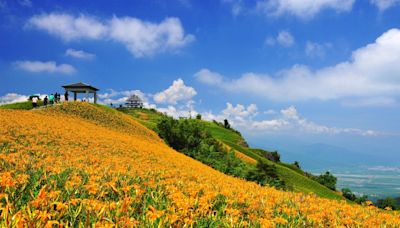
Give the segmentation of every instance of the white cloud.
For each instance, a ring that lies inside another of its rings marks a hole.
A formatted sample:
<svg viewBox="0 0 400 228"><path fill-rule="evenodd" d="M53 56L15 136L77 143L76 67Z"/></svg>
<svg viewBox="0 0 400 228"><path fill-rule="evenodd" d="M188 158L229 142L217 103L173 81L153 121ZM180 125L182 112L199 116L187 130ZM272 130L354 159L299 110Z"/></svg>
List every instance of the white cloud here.
<svg viewBox="0 0 400 228"><path fill-rule="evenodd" d="M286 30L281 30L283 31L280 31L276 37L276 38L269 36L265 39L265 44L269 46L273 46L276 44L278 44L284 47L290 47L294 45L295 44L295 40L293 36L290 32Z"/></svg>
<svg viewBox="0 0 400 228"><path fill-rule="evenodd" d="M382 35L373 43L359 49L353 52L351 60L329 67L322 68L314 71L303 65L296 65L289 69L283 70L272 76L267 74L247 73L236 79L230 79L226 77L221 78L214 75L221 75L204 68L196 74L199 81L205 81L201 79L207 78L207 84L216 86L232 92L251 94L268 99L278 101L292 101L316 99L323 100L357 97L365 98L380 97L391 97L400 95L400 80L399 76L400 68L400 29L391 29ZM217 80L209 80L213 78Z"/></svg>
<svg viewBox="0 0 400 228"><path fill-rule="evenodd" d="M177 104L177 102L182 101L187 101L191 99L197 94L196 90L192 87L187 86L185 85L183 80L181 79L176 79L170 87L163 91L155 94L153 98L156 103L160 103Z"/></svg>
<svg viewBox="0 0 400 228"><path fill-rule="evenodd" d="M319 43L308 41L306 44L305 51L306 55L312 58L324 58L327 50L332 48L332 44L330 43Z"/></svg>
<svg viewBox="0 0 400 228"><path fill-rule="evenodd" d="M83 39L99 39L104 38L107 34L108 27L99 21L95 18L91 16L81 15L77 17L68 14L58 13L52 13L48 14L36 15L29 19L28 25L39 29L44 30L53 35L57 36L65 41L69 41Z"/></svg>
<svg viewBox="0 0 400 228"><path fill-rule="evenodd" d="M86 52L82 50L68 49L67 49L65 53L66 56L68 56L80 59L84 59L89 60L95 58L95 55L91 53Z"/></svg>
<svg viewBox="0 0 400 228"><path fill-rule="evenodd" d="M400 0L371 0L370 2L376 6L377 6L380 11L383 11L387 9L396 5L400 4Z"/></svg>
<svg viewBox="0 0 400 228"><path fill-rule="evenodd" d="M295 43L294 38L289 31L281 31L278 35L276 39L279 44L285 47L291 47Z"/></svg>
<svg viewBox="0 0 400 228"><path fill-rule="evenodd" d="M22 102L27 101L29 97L28 96L15 93L7 93L6 95L2 96L0 96L0 105L5 104L20 102Z"/></svg>
<svg viewBox="0 0 400 228"><path fill-rule="evenodd" d="M303 1L295 0L259 0L257 2L256 9L261 12L269 16L273 16L278 17L284 15L293 15L300 18L306 19L311 18L323 10L327 9L331 9L337 12L346 12L351 10L355 0L301 0Z"/></svg>
<svg viewBox="0 0 400 228"><path fill-rule="evenodd" d="M41 61L17 61L13 64L18 68L29 72L38 73L43 73L41 72L50 73L71 74L77 71L76 70L73 66L72 66L68 64L61 64L57 65L56 62L52 61L43 62Z"/></svg>
<svg viewBox="0 0 400 228"><path fill-rule="evenodd" d="M169 17L158 23L143 21L137 18L129 17L114 17L108 20L101 20L89 15L84 15L74 16L69 14L56 13L37 15L30 18L27 24L27 26L43 30L66 41L72 41L84 39L93 40L109 40L121 43L137 58L144 57L149 57L158 53L169 52L174 52L185 46L194 40L194 36L190 34L186 34L179 19L173 17Z"/></svg>
<svg viewBox="0 0 400 228"><path fill-rule="evenodd" d="M374 136L382 134L382 133L370 130L363 130L355 128L346 128L330 127L312 122L300 116L294 105L280 111L280 115L275 118L269 119L257 119L257 107L254 103L246 107L240 104L234 106L227 102L227 107L218 114L214 114L210 112L203 113L203 118L207 120L213 120L222 121L227 118L233 126L250 133L275 133L279 132L284 133L297 133L295 132L314 134L328 134L332 135L341 134L345 134L367 136Z"/></svg>
<svg viewBox="0 0 400 228"><path fill-rule="evenodd" d="M211 71L207 69L201 69L201 70L196 73L195 73L194 77L201 82L209 85L218 84L222 83L224 79L223 76L217 73Z"/></svg>
<svg viewBox="0 0 400 228"><path fill-rule="evenodd" d="M121 43L125 44L129 51L133 53L135 57L151 56L158 52L162 52L170 50L175 50L184 46L194 40L194 35L186 35L178 18L167 18L159 24L145 22L135 18L128 17L122 18L115 17L111 20L110 27L110 38Z"/></svg>

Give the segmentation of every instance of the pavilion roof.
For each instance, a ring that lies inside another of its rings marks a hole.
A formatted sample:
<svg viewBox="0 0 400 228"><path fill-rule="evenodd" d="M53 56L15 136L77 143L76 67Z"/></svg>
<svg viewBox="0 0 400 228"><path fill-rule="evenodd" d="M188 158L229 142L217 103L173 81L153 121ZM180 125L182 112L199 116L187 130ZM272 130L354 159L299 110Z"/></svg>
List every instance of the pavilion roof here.
<svg viewBox="0 0 400 228"><path fill-rule="evenodd" d="M96 91L100 90L88 84L82 83L83 82L79 82L77 83L71 84L62 86L63 88L68 89L75 89L73 88L80 89L88 89Z"/></svg>

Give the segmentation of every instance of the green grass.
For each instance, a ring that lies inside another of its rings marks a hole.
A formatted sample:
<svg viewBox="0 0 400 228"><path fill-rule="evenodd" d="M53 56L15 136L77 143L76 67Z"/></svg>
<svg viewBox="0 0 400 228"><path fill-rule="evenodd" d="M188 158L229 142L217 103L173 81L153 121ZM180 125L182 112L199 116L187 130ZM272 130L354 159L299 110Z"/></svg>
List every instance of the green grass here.
<svg viewBox="0 0 400 228"><path fill-rule="evenodd" d="M216 139L236 150L256 160L262 160L270 164L274 164L276 165L279 177L289 186L295 191L306 193L314 193L321 197L332 199L342 200L345 199L336 192L331 190L315 181L303 175L304 173L302 170L290 164L282 163L275 163L261 156L262 150L258 149L254 149L247 147L244 138L239 134L234 131L224 128L212 122L203 121L204 125ZM119 109L123 112L132 116L136 120L154 131L158 120L162 114L157 112L146 109Z"/></svg>
<svg viewBox="0 0 400 228"><path fill-rule="evenodd" d="M0 109L15 109L28 110L33 109L33 106L31 102L29 101L25 101L27 102L21 102L8 104L0 105ZM42 106L44 102L40 101L38 103L39 106Z"/></svg>
<svg viewBox="0 0 400 228"><path fill-rule="evenodd" d="M159 119L160 119L163 114L156 111L157 110L145 109L139 109L121 108L116 109L118 110L133 117L134 119L143 125L152 130L155 130Z"/></svg>

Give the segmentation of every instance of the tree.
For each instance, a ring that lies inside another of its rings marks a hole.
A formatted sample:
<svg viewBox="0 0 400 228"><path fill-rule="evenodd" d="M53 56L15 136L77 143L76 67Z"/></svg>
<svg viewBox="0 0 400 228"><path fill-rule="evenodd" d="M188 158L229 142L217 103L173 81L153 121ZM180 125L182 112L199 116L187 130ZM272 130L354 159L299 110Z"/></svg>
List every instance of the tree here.
<svg viewBox="0 0 400 228"><path fill-rule="evenodd" d="M278 179L278 177L276 167L275 165L270 165L263 161L259 160L257 163L256 169L249 172L248 177L248 179L256 182L262 185L264 185L274 179Z"/></svg>
<svg viewBox="0 0 400 228"><path fill-rule="evenodd" d="M349 188L343 188L342 191L342 195L347 199L352 200L350 201L355 201L357 198L355 194L353 193L352 192Z"/></svg>
<svg viewBox="0 0 400 228"><path fill-rule="evenodd" d="M301 169L300 163L298 161L294 161L293 165L297 167L299 169Z"/></svg>
<svg viewBox="0 0 400 228"><path fill-rule="evenodd" d="M378 205L376 206L383 209L388 207L394 210L396 210L398 205L396 203L395 199L394 199L391 197L386 197L388 198L380 199L378 200L376 205Z"/></svg>
<svg viewBox="0 0 400 228"><path fill-rule="evenodd" d="M197 120L201 120L202 118L201 114L197 114L196 117Z"/></svg>
<svg viewBox="0 0 400 228"><path fill-rule="evenodd" d="M327 187L332 190L336 190L336 188L337 178L334 176L328 171L324 173L326 174L322 174L316 177L316 180L321 184Z"/></svg>
<svg viewBox="0 0 400 228"><path fill-rule="evenodd" d="M224 128L228 129L232 128L231 127L227 119L224 119Z"/></svg>
<svg viewBox="0 0 400 228"><path fill-rule="evenodd" d="M272 152L264 151L264 157L271 161L276 162L280 162L280 154L276 151Z"/></svg>

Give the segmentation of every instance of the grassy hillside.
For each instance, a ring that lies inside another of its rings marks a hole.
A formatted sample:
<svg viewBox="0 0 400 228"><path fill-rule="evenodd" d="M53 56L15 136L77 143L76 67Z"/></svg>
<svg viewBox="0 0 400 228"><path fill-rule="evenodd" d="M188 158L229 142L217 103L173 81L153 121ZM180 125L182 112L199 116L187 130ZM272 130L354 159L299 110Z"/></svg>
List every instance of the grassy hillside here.
<svg viewBox="0 0 400 228"><path fill-rule="evenodd" d="M234 149L238 157L251 164L253 164L258 160L262 160L270 164L274 164L276 165L279 177L291 188L296 191L306 193L314 193L322 197L332 199L343 200L342 196L336 192L331 190L315 181L303 175L303 172L289 164L281 163L274 163L265 158L260 155L260 150L249 148L244 138L236 132L222 127L212 122L203 121L204 124L214 137L222 142L228 147ZM122 109L120 110L134 117L134 119L153 129L155 128L157 120L159 119L161 114L156 112L145 109Z"/></svg>
<svg viewBox="0 0 400 228"><path fill-rule="evenodd" d="M21 102L8 104L0 105L0 109L10 109L25 110L29 110L33 108L32 102L30 101L24 101L26 102ZM39 100L38 103L38 104L40 107L43 103L43 101Z"/></svg>
<svg viewBox="0 0 400 228"><path fill-rule="evenodd" d="M393 212L385 212L372 206L349 205L344 201L324 199L311 194L285 192L225 175L168 147L156 134L126 115L100 106L73 102L44 110L0 110L0 209L0 227L57 227L61 226L72 227L116 226L123 227L181 227L185 226L208 227L248 227L295 226L313 227L342 226L396 227L400 225L399 213Z"/></svg>

